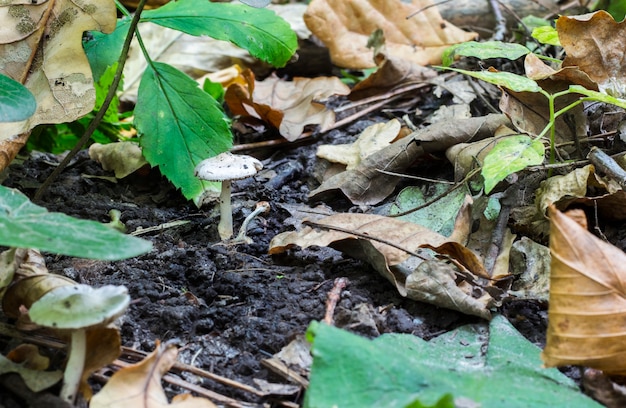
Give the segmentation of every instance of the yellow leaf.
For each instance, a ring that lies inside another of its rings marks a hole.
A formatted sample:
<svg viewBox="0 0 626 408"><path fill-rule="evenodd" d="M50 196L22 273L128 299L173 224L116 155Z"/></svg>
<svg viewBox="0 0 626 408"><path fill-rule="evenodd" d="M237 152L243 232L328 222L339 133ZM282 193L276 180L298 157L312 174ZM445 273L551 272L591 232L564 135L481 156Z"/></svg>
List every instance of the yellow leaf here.
<svg viewBox="0 0 626 408"><path fill-rule="evenodd" d="M579 365L591 367L613 374L626 374L626 266L626 254L617 248L599 239L582 227L577 222L550 206L548 210L551 224L550 232L551 268L549 310L549 321L546 346L541 356L546 366Z"/></svg>

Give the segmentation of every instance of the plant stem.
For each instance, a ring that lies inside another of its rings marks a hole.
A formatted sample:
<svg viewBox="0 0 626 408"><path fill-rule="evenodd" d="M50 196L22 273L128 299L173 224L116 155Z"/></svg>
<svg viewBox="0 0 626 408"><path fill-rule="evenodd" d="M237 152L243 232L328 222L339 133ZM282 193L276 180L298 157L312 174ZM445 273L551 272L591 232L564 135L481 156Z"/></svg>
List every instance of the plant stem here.
<svg viewBox="0 0 626 408"><path fill-rule="evenodd" d="M104 101L100 109L79 141L52 173L44 182L36 192L34 197L34 201L39 200L48 187L55 181L58 176L88 141L102 120L115 96L118 87L122 77L123 71L134 32L140 19L141 12L147 0L140 0L132 20L129 26L129 30L126 37L121 54L118 60L118 65L115 76Z"/></svg>
<svg viewBox="0 0 626 408"><path fill-rule="evenodd" d="M68 361L65 368L63 384L60 396L62 399L73 405L76 399L85 364L86 352L86 329L75 329L72 334Z"/></svg>

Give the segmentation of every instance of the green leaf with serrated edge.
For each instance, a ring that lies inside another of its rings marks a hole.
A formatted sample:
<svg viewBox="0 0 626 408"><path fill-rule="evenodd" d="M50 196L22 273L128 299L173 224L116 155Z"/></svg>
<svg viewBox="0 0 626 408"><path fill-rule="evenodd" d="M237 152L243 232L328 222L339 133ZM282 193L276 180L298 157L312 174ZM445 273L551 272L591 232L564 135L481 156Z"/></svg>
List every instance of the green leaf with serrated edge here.
<svg viewBox="0 0 626 408"><path fill-rule="evenodd" d="M483 167L481 173L484 179L485 192L489 193L500 181L504 180L507 176L532 165L538 165L543 162L545 153L543 144L538 140L534 140L527 136L522 135L507 137L497 143L484 159Z"/></svg>
<svg viewBox="0 0 626 408"><path fill-rule="evenodd" d="M579 85L570 85L569 90L573 92L582 94L595 101L602 102L610 104L626 109L626 100L612 96L608 93L613 93L619 95L626 95L626 84L619 81L614 82L615 87L610 89L609 88L605 89L606 93L590 90Z"/></svg>
<svg viewBox="0 0 626 408"><path fill-rule="evenodd" d="M143 12L141 21L146 21L184 32L191 35L206 35L221 40L229 41L240 47L249 51L251 55L280 68L286 64L297 49L297 36L288 23L270 10L253 8L240 4L214 3L207 1L181 0L174 2L170 2L157 9Z"/></svg>
<svg viewBox="0 0 626 408"><path fill-rule="evenodd" d="M28 89L18 82L4 75L0 74L0 122L14 122L26 120L35 113L37 105L35 98Z"/></svg>
<svg viewBox="0 0 626 408"><path fill-rule="evenodd" d="M309 387L305 395L304 408L336 407L349 408L375 407L379 408L432 406L451 394L454 400L449 406L458 406L490 408L539 408L558 407L601 408L600 404L581 393L575 383L556 369L545 369L540 358L540 349L524 338L504 317L498 315L488 324L467 325L428 341L406 334L385 334L373 340L367 339L325 324L314 322L309 327L306 337L313 340L312 351L313 359Z"/></svg>
<svg viewBox="0 0 626 408"><path fill-rule="evenodd" d="M444 67L450 65L455 56L475 57L480 59L499 58L503 58L515 60L531 52L528 48L520 44L512 43L507 43L499 41L488 41L482 42L470 41L455 45L447 49L442 59Z"/></svg>
<svg viewBox="0 0 626 408"><path fill-rule="evenodd" d="M509 89L516 92L540 92L542 89L535 81L524 76L519 75L507 72L471 71L447 67L441 67L441 68L457 72L482 80L489 83Z"/></svg>
<svg viewBox="0 0 626 408"><path fill-rule="evenodd" d="M149 241L123 234L103 224L93 221L77 219L61 213L48 212L45 208L35 205L24 195L16 190L0 186L0 245L11 247L33 248L43 251L84 258L104 260L119 260L141 255L151 250L152 245Z"/></svg>
<svg viewBox="0 0 626 408"><path fill-rule="evenodd" d="M232 137L226 117L219 104L208 94L198 87L198 84L185 74L168 64L153 62L148 65L140 83L135 111L135 123L140 136L140 143L146 160L153 166L158 166L160 170L175 186L179 188L187 199L196 199L201 196L204 190L214 187L215 183L202 181L194 176L194 169L200 161L228 150L232 145Z"/></svg>
<svg viewBox="0 0 626 408"><path fill-rule="evenodd" d="M550 26L543 26L541 27L537 27L533 29L531 36L541 43L556 46L561 46L560 41L558 35L558 33L554 27Z"/></svg>

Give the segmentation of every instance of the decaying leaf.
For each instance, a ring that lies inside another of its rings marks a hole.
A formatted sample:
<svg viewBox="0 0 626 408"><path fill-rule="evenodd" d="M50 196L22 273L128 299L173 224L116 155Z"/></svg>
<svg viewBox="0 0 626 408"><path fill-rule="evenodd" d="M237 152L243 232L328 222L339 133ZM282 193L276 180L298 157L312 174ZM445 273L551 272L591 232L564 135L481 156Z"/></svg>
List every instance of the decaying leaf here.
<svg viewBox="0 0 626 408"><path fill-rule="evenodd" d="M623 329L626 325L626 253L594 236L572 219L550 206L548 210L551 224L550 231L551 270L549 310L549 321L546 346L541 356L547 367L566 365L580 365L594 368L610 373L626 375L626 334Z"/></svg>
<svg viewBox="0 0 626 408"><path fill-rule="evenodd" d="M76 285L75 281L61 275L46 273L44 274L37 274L20 279L11 284L7 289L2 299L2 308L5 315L12 318L18 318L23 315L20 310L23 307L30 308L31 305L47 293L61 286L67 286Z"/></svg>
<svg viewBox="0 0 626 408"><path fill-rule="evenodd" d="M372 51L367 48L368 38L376 29L382 29L386 42L388 55L410 60L420 65L439 64L444 49L451 45L476 38L477 34L463 31L442 19L436 7L430 7L430 1L416 0L409 4L398 0L363 0L341 1L312 0L303 18L309 28L329 49L333 63L344 68L362 69L375 66ZM410 14L418 10L422 11L407 19Z"/></svg>
<svg viewBox="0 0 626 408"><path fill-rule="evenodd" d="M263 120L279 130L280 134L290 141L298 139L302 135L305 125L319 125L322 132L334 123L335 117L333 112L328 110L322 102L333 95L346 95L350 92L349 88L336 77L296 78L291 81L284 81L275 76L271 76L263 81L256 82L253 73L248 70L244 74L248 82L247 87L236 83L228 87L225 96L225 100L234 115L250 116Z"/></svg>
<svg viewBox="0 0 626 408"><path fill-rule="evenodd" d="M477 256L462 245L419 225L393 218L368 214L337 214L317 220L312 227L307 226L300 231L282 233L274 237L270 244L270 254L280 253L293 246L307 247L313 245L331 247L368 262L382 275L394 285L402 296L456 310L485 318L490 318L489 308L496 302L484 288L490 285L487 274ZM435 259L437 254L448 259L448 263ZM414 253L409 254L403 248Z"/></svg>
<svg viewBox="0 0 626 408"><path fill-rule="evenodd" d="M37 110L34 116L22 122L4 123L0 125L0 139L9 139L27 132L38 124L70 122L92 111L95 101L95 93L90 66L82 48L82 36L85 31L96 30L110 33L115 28L116 20L116 6L113 0L86 0L78 2L67 0L36 2L28 2L11 0L0 3L0 71L15 80L24 84L33 94L37 101Z"/></svg>
<svg viewBox="0 0 626 408"><path fill-rule="evenodd" d="M310 193L310 198L314 200L321 200L339 190L354 204L363 205L371 205L379 203L392 193L401 178L382 173L378 170L400 173L404 171L418 159L428 153L441 152L458 143L478 140L492 136L497 128L510 123L505 115L490 114L484 117L471 118L453 123L438 123L417 131L410 135L367 157L354 169L340 173L328 179L319 187Z"/></svg>
<svg viewBox="0 0 626 408"><path fill-rule="evenodd" d="M141 149L136 143L128 142L121 142L105 144L95 143L90 146L89 151L89 155L91 159L100 163L105 171L114 171L116 178L121 179L133 173L148 164L142 153Z"/></svg>
<svg viewBox="0 0 626 408"><path fill-rule="evenodd" d="M141 362L124 368L114 374L101 391L92 398L90 408L105 408L123 406L142 408L174 407L179 408L216 408L214 404L206 399L194 397L189 394L181 394L176 396L170 405L161 384L161 377L174 365L178 353L176 348L172 345L163 345L157 342L156 349Z"/></svg>
<svg viewBox="0 0 626 408"><path fill-rule="evenodd" d="M401 125L397 118L385 123L378 123L370 126L363 131L359 136L356 141L350 144L328 145L319 145L317 152L317 156L334 163L346 164L346 170L353 170L363 159L389 145L393 140L397 138L401 128Z"/></svg>
<svg viewBox="0 0 626 408"><path fill-rule="evenodd" d="M88 379L92 373L99 369L108 365L118 358L121 353L121 338L119 330L114 327L98 327L87 330L87 345L86 358L80 385L80 392L87 401L91 399L93 392L90 385L88 383Z"/></svg>
<svg viewBox="0 0 626 408"><path fill-rule="evenodd" d="M556 24L560 42L566 52L567 56L563 62L563 66L576 66L597 83L600 90L613 96L620 97L626 96L626 51L623 40L626 35L626 21L616 22L610 14L604 11L599 11L594 13L578 16L560 16Z"/></svg>
<svg viewBox="0 0 626 408"><path fill-rule="evenodd" d="M39 392L51 387L60 381L63 377L63 373L60 371L48 371L36 370L27 368L20 364L14 362L1 355L0 356L0 375L8 373L18 373L29 389L35 392Z"/></svg>

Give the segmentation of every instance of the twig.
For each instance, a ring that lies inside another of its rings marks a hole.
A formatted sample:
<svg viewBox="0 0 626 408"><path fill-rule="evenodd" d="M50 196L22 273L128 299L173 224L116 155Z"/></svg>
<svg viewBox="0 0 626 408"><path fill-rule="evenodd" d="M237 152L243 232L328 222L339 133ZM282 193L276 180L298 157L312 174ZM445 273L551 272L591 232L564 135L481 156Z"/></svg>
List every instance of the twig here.
<svg viewBox="0 0 626 408"><path fill-rule="evenodd" d="M110 86L108 93L100 109L81 138L47 179L43 183L36 192L34 196L34 201L39 200L43 194L76 155L88 141L104 117L110 105L113 100L122 77L123 71L134 32L140 19L141 12L147 0L140 0L132 20L129 26L129 30L122 49L114 79Z"/></svg>
<svg viewBox="0 0 626 408"><path fill-rule="evenodd" d="M439 5L444 4L452 0L443 0L438 2L437 2L421 8L414 12L410 14L406 17L407 20L424 11L432 7L435 7Z"/></svg>
<svg viewBox="0 0 626 408"><path fill-rule="evenodd" d="M626 171L611 157L598 148L593 146L587 157L597 168L619 184L623 190L626 190Z"/></svg>
<svg viewBox="0 0 626 408"><path fill-rule="evenodd" d="M326 309L325 316L323 321L329 325L333 325L334 319L334 313L336 306L340 299L342 291L346 287L348 283L348 279L344 277L340 277L335 279L334 283L333 288L329 291L328 296L326 303Z"/></svg>
<svg viewBox="0 0 626 408"><path fill-rule="evenodd" d="M496 26L494 28L494 33L491 39L495 41L503 41L506 33L506 20L501 12L500 5L498 0L489 0L493 15L496 22Z"/></svg>

